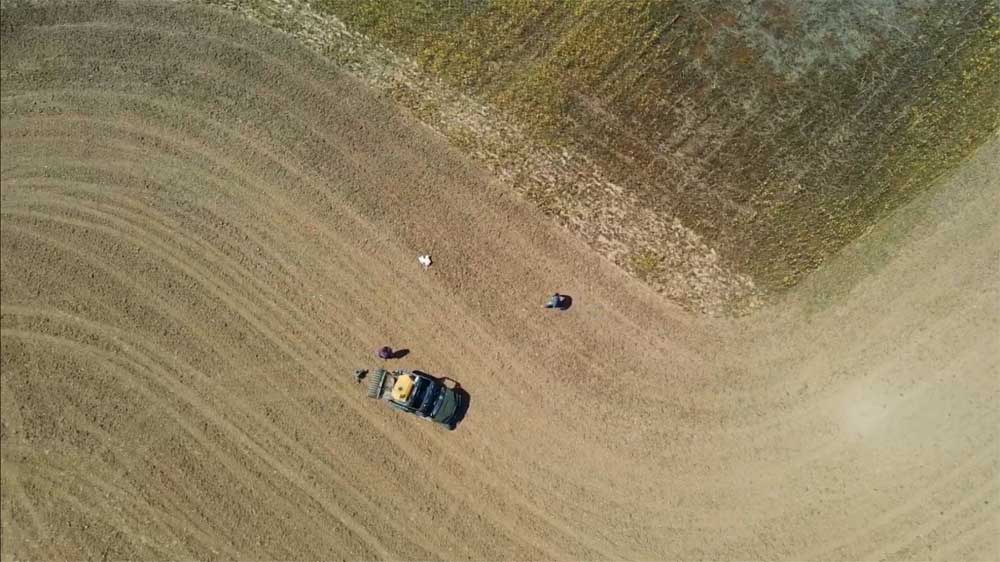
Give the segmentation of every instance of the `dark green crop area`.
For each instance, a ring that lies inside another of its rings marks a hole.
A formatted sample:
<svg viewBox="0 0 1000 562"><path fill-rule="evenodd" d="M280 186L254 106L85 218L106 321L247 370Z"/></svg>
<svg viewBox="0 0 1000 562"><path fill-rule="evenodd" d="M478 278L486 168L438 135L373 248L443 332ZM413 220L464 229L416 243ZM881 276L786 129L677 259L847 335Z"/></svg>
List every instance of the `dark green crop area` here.
<svg viewBox="0 0 1000 562"><path fill-rule="evenodd" d="M541 140L570 145L602 164L617 182L634 191L647 208L679 218L716 247L728 267L749 275L766 292L789 286L959 162L1000 127L1000 16L995 0L966 0L957 2L854 0L804 3L780 0L750 2L503 0L319 0L314 3L391 48L416 59L424 70L515 115Z"/></svg>

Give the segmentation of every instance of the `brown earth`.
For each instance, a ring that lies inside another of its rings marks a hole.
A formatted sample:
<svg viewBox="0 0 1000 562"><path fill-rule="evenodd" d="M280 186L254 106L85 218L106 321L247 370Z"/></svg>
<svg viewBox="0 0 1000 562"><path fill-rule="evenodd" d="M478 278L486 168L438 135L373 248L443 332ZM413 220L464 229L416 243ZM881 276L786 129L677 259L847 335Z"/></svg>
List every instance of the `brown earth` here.
<svg viewBox="0 0 1000 562"><path fill-rule="evenodd" d="M214 11L186 6L102 4L82 8L3 6L0 246L0 515L3 559L598 559L991 560L999 555L998 388L999 141L990 141L947 182L917 198L794 290L783 303L736 322L693 317L629 277L511 195L437 136L291 40ZM367 400L351 371L374 363L373 350L384 343L412 350L398 365L456 378L473 398L467 417L452 433ZM562 315L540 309L548 292L571 293L575 305ZM422 272L414 257L432 253L436 265Z"/></svg>

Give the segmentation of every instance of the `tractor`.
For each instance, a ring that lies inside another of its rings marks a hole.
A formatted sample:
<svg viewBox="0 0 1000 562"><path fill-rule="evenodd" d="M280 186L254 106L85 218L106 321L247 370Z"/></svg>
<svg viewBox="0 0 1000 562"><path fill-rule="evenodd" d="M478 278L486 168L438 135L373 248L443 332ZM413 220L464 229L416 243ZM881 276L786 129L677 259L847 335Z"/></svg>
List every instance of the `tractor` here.
<svg viewBox="0 0 1000 562"><path fill-rule="evenodd" d="M461 395L457 388L451 388L440 379L419 371L389 371L379 368L373 375L369 383L367 393L368 397L387 401L391 407L438 423L454 429L460 416Z"/></svg>

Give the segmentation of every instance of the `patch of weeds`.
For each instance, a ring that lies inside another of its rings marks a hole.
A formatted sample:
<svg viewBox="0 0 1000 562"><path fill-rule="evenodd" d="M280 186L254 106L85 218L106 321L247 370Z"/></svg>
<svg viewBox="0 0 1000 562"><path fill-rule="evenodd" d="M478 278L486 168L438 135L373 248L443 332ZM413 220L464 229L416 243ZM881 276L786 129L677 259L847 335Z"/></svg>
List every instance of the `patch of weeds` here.
<svg viewBox="0 0 1000 562"><path fill-rule="evenodd" d="M629 264L632 271L636 276L645 281L648 281L655 277L662 267L663 258L651 250L647 249L632 255Z"/></svg>
<svg viewBox="0 0 1000 562"><path fill-rule="evenodd" d="M708 3L694 0L609 2L592 0L311 0L311 4L333 12L350 26L416 60L422 70L511 114L539 146L571 146L645 208L693 228L718 255L723 267L752 277L765 290L784 290L960 161L998 127L1000 25L995 0L948 3L926 2L909 10L893 10L863 3L828 9L778 0L750 3ZM570 189L532 197L548 215L580 202ZM879 24L866 27L857 23L869 19Z"/></svg>

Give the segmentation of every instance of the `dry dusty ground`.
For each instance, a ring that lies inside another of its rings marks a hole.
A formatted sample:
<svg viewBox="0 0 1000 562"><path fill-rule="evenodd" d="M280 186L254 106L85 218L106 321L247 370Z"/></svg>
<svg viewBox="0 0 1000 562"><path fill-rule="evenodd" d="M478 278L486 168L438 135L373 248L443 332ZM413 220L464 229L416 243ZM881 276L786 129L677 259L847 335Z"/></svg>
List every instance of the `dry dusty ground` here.
<svg viewBox="0 0 1000 562"><path fill-rule="evenodd" d="M290 40L216 12L186 7L116 8L103 4L81 10L4 8L2 52L2 221L0 229L2 468L2 559L598 559L991 560L998 553L998 285L1000 188L996 171L1000 142L989 143L946 184L905 208L797 290L784 305L739 322L709 321L687 314L627 277L495 184L441 140ZM373 363L372 349L386 343L412 350L398 364L456 378L473 398L466 420L452 433L366 399L350 372ZM576 297L568 313L548 313L539 306L554 289ZM414 258L431 252L437 263L425 273Z"/></svg>

